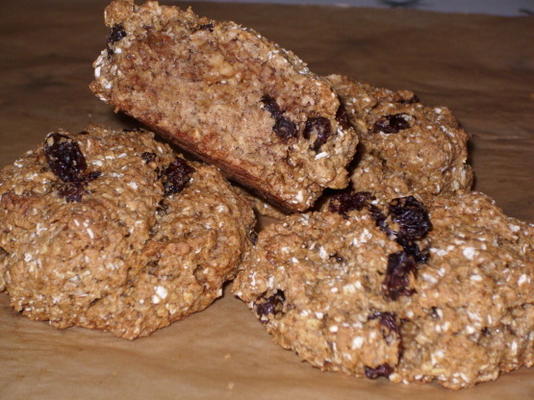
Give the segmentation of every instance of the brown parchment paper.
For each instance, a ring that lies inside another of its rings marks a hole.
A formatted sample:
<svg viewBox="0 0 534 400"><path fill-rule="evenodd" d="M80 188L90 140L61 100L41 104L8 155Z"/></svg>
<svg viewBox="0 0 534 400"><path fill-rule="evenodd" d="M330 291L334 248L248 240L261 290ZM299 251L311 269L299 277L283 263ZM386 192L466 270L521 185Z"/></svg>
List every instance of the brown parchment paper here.
<svg viewBox="0 0 534 400"><path fill-rule="evenodd" d="M472 160L477 177L477 189L492 195L508 214L534 222L534 17L513 18L406 11L328 7L195 3L194 8L201 14L222 19L231 19L253 27L303 57L318 74L342 73L367 82L396 89L411 88L428 104L450 106L472 137ZM523 369L472 389L454 392L431 385L393 385L384 380L373 381L320 372L274 344L254 316L227 292L225 297L204 311L144 339L128 342L104 333L75 328L59 332L45 323L29 321L10 310L6 294L0 294L0 399L434 399L534 399L534 369ZM93 123L127 127L135 122L112 114L111 109L94 98L86 88L92 77L91 63L103 46L107 34L102 21L104 1L76 0L0 1L0 167L15 160L22 152L39 144L47 131L59 127L76 130Z"/></svg>

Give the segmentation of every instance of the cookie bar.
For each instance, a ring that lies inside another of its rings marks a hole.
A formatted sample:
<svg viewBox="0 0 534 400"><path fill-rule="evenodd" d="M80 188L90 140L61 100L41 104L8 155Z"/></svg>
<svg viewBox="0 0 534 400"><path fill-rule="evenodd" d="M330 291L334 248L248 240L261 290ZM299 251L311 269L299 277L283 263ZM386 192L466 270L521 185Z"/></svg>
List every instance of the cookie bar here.
<svg viewBox="0 0 534 400"><path fill-rule="evenodd" d="M105 23L111 30L106 48L94 63L95 79L89 87L101 100L132 116L178 145L221 168L228 176L259 193L270 202L289 211L302 211L310 208L325 188L345 188L349 181L346 166L355 154L358 138L329 82L309 71L305 63L292 53L269 41L255 31L232 22L218 22L195 15L190 9L185 11L151 2L138 6L131 0L115 0L105 10Z"/></svg>
<svg viewBox="0 0 534 400"><path fill-rule="evenodd" d="M387 199L416 194L423 196L431 196L465 192L470 190L473 182L473 172L467 161L468 152L467 148L468 136L447 107L429 107L422 104L414 93L406 90L396 91L378 88L337 75L331 75L327 77L340 96L351 120L359 132L360 144L358 155L359 160L351 176L353 186L356 191L369 191L380 197Z"/></svg>
<svg viewBox="0 0 534 400"><path fill-rule="evenodd" d="M215 167L187 161L164 144L157 142L152 133L144 131L122 132L95 127L76 134L59 131L48 134L43 145L0 171L0 272L14 309L33 320L47 320L55 327L66 328L74 325L108 331L117 336L132 339L149 334L206 307L221 295L224 282L233 278L243 255L251 245L249 236L254 226L253 210L234 191Z"/></svg>
<svg viewBox="0 0 534 400"><path fill-rule="evenodd" d="M457 389L496 379L500 373L534 365L534 226L506 216L484 195L477 193L438 197L428 208L412 196L395 199L388 203L382 203L368 193L356 192L336 197L330 203L330 211L290 216L260 232L256 246L244 262L244 268L234 282L233 290L254 312L278 344L296 352L302 359L323 370L340 371L351 375L373 379L385 377L394 382L436 382L448 388Z"/></svg>

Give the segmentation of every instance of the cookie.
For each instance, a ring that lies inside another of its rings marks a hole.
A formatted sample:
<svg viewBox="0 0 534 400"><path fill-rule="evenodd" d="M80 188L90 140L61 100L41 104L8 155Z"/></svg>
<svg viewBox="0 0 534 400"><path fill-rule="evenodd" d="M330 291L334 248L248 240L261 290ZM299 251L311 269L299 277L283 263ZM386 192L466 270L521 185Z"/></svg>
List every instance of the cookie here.
<svg viewBox="0 0 534 400"><path fill-rule="evenodd" d="M221 295L224 282L233 278L243 255L251 245L249 236L254 224L253 211L225 180L215 167L188 161L173 152L169 146L155 140L152 133L144 131L113 131L96 127L74 134L60 131L47 134L44 144L0 171L0 269L13 309L34 320L47 320L57 328L77 326L104 330L128 339L144 336L206 307Z"/></svg>
<svg viewBox="0 0 534 400"><path fill-rule="evenodd" d="M244 262L244 268L234 282L233 292L251 308L278 344L296 352L302 359L323 370L340 371L354 376L372 378L385 377L394 382L436 382L448 388L458 389L495 379L500 373L534 365L534 226L506 216L484 195L476 192L457 196L443 196L427 206L411 196L382 203L368 193L354 192L351 197L337 198L330 205L332 212L319 212L290 216L260 232L256 246Z"/></svg>
<svg viewBox="0 0 534 400"><path fill-rule="evenodd" d="M179 146L218 166L231 178L261 195L268 201L287 211L302 211L310 208L325 188L343 189L350 183L346 167L354 156L358 140L356 132L349 122L337 95L327 80L312 73L301 59L250 29L231 22L219 22L197 16L190 10L184 11L176 7L161 6L155 1L136 6L132 0L115 0L105 10L105 23L111 30L106 47L94 63L95 79L90 86L93 93L116 110L129 114Z"/></svg>
<svg viewBox="0 0 534 400"><path fill-rule="evenodd" d="M369 191L386 200L408 195L431 196L468 192L471 188L473 181L473 171L467 162L468 152L468 135L461 127L449 109L445 107L429 107L422 104L414 93L407 90L393 91L350 80L347 76L331 75L328 78L340 96L352 123L356 126L359 133L360 143L357 162L351 176L353 186L356 191Z"/></svg>
<svg viewBox="0 0 534 400"><path fill-rule="evenodd" d="M284 218L286 214L281 210L277 208L266 202L259 197L247 190L240 186L235 185L233 186L236 190L249 204L253 208L255 212L258 217L266 217L275 219L279 219Z"/></svg>

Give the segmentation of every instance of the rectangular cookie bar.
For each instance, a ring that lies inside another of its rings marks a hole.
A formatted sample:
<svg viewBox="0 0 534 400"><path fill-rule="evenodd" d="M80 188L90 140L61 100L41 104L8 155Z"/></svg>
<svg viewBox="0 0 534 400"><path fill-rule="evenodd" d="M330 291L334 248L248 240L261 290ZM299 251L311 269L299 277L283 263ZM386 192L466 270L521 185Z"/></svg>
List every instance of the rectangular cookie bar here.
<svg viewBox="0 0 534 400"><path fill-rule="evenodd" d="M325 79L313 74L302 60L252 30L231 22L218 22L197 16L191 11L149 2L138 6L131 0L115 0L107 8L105 14L106 25L111 29L106 48L94 63L95 79L89 87L100 99L137 119L177 145L218 166L230 177L253 190L272 203L288 211L303 211L310 208L325 188L341 189L348 185L348 176L345 168L355 154L358 139L331 84Z"/></svg>

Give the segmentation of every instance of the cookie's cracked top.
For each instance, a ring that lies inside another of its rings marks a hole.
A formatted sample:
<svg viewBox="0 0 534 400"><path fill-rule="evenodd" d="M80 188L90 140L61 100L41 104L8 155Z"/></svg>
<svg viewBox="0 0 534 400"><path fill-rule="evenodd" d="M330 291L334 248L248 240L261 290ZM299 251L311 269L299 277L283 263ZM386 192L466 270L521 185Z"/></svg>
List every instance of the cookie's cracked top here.
<svg viewBox="0 0 534 400"><path fill-rule="evenodd" d="M329 75L328 79L339 94L352 122L357 128L360 140L357 163L350 177L355 191L369 191L380 197L387 199L410 195L417 195L425 197L446 194L462 193L470 190L473 182L473 173L468 161L468 135L461 127L449 109L445 107L430 107L422 104L413 92L406 90L393 91L350 80L347 76Z"/></svg>
<svg viewBox="0 0 534 400"><path fill-rule="evenodd" d="M130 0L116 0L106 8L106 24L111 30L106 48L94 63L95 77L90 89L102 100L140 120L179 145L221 167L226 174L257 191L268 200L287 210L300 211L308 209L325 188L345 188L349 182L345 168L356 151L357 135L344 114L336 94L328 81L312 73L300 59L252 30L231 22L218 22L197 16L190 10L185 11L151 2L138 6Z"/></svg>
<svg viewBox="0 0 534 400"><path fill-rule="evenodd" d="M95 127L74 135L61 131L48 134L43 145L0 171L0 286L6 286L12 307L33 319L49 320L52 325L63 328L75 325L106 330L129 339L148 334L205 307L222 294L222 283L234 277L243 254L251 245L249 235L254 224L253 212L246 202L237 195L215 167L185 160L166 145L155 140L153 134L145 131L112 131Z"/></svg>
<svg viewBox="0 0 534 400"><path fill-rule="evenodd" d="M412 197L401 198L386 204L379 202L368 193L355 193L353 198L337 199L330 208L338 212L322 212L292 216L269 226L259 234L257 244L234 283L233 292L248 304L278 343L297 352L301 358L322 369L342 371L352 375L373 378L384 376L395 382L435 381L447 387L456 389L494 379L502 372L534 364L534 226L505 216L485 195L474 193L453 197L436 198L427 207Z"/></svg>

